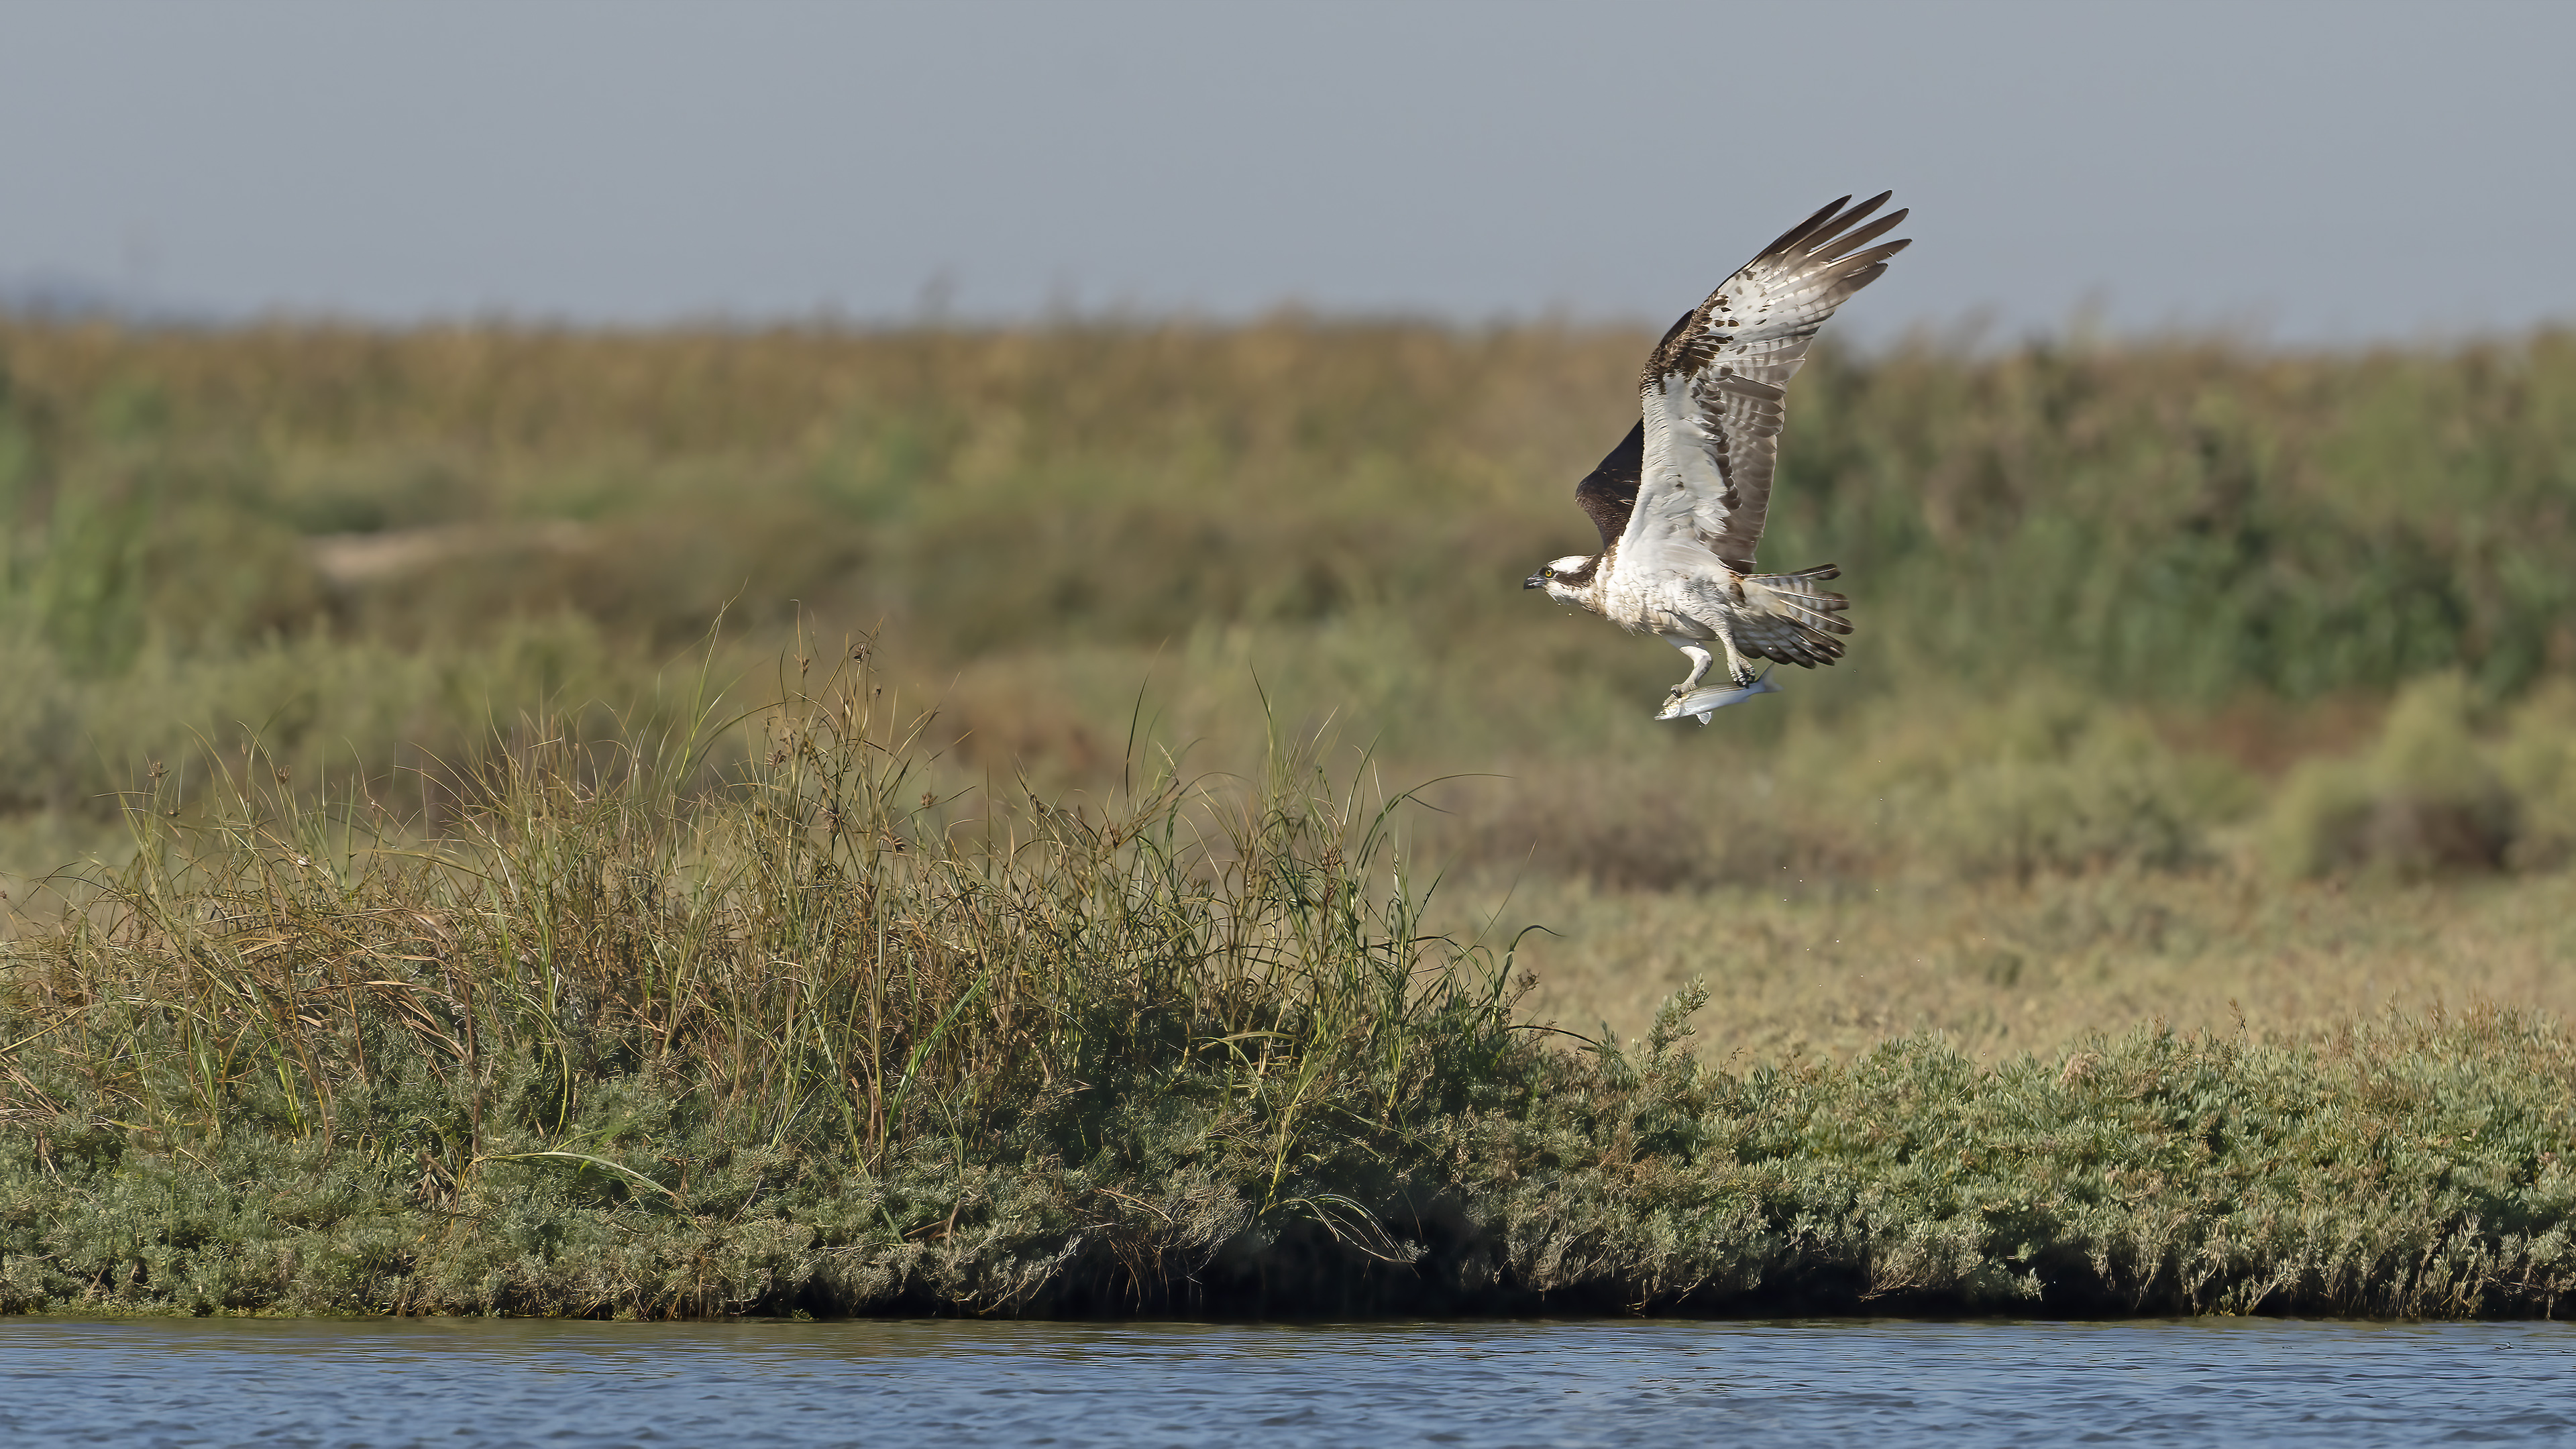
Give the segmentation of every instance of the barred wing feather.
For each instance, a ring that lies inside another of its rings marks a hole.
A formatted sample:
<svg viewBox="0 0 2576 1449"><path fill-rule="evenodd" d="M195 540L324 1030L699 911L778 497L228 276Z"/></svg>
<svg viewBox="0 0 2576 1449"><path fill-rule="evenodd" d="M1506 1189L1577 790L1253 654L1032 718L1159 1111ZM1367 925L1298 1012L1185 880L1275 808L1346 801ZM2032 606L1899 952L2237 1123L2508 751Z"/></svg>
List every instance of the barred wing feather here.
<svg viewBox="0 0 2576 1449"><path fill-rule="evenodd" d="M1885 192L1855 206L1843 197L1784 234L1675 324L1648 359L1641 380L1643 462L1615 568L1702 573L1711 554L1737 574L1751 574L1770 498L1786 389L1819 329L1841 303L1882 274L1906 240L1870 245L1905 219L1905 209L1862 225L1891 195Z"/></svg>

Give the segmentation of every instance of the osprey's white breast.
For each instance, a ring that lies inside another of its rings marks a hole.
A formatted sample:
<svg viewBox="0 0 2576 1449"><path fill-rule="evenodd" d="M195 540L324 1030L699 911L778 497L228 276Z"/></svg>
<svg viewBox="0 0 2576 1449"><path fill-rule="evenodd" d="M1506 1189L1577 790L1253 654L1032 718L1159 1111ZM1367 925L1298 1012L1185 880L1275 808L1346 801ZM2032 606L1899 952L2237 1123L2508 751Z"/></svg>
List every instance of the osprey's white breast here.
<svg viewBox="0 0 2576 1449"><path fill-rule="evenodd" d="M1621 569L1610 574L1603 586L1604 615L1632 631L1706 639L1717 637L1710 620L1733 601L1723 565L1711 556L1705 560L1706 572L1695 570L1688 572Z"/></svg>

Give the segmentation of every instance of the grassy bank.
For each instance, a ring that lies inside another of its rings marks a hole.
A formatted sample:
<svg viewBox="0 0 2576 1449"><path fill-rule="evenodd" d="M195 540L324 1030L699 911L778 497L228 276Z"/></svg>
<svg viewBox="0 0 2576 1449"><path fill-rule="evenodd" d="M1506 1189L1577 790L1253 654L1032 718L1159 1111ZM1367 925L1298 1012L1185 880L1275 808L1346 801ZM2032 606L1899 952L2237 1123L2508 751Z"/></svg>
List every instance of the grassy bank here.
<svg viewBox="0 0 2576 1449"><path fill-rule="evenodd" d="M0 1307L11 1311L703 1314L866 1311L1307 1313L1750 1308L2550 1314L2576 1279L2566 1125L2576 1104L2576 1047L2546 1023L2493 1013L2267 1040L2142 1030L1982 1068L1939 1039L1899 1038L1854 1056L1721 1069L1688 1049L1699 990L1682 991L1642 1042L1584 1041L1528 1026L1511 942L1429 934L1401 805L1285 749L1260 778L1185 780L1142 759L1114 798L940 797L914 720L858 665L748 720L759 749L709 761L714 729L520 750L468 785L452 830L424 843L359 802L316 811L260 760L185 801L137 799L133 863L7 947L0 1062Z"/></svg>

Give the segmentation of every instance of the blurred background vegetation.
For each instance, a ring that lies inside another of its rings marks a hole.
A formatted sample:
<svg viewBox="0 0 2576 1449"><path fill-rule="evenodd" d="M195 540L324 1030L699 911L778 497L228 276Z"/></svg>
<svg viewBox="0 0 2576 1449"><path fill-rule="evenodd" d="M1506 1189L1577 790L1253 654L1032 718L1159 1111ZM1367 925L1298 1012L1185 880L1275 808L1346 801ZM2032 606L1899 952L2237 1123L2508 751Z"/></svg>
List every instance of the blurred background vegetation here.
<svg viewBox="0 0 2576 1449"><path fill-rule="evenodd" d="M1797 382L1765 563L1840 563L1858 630L1850 658L1700 729L1650 721L1680 656L1522 593L1535 563L1591 544L1569 489L1630 420L1642 332L1321 322L1291 315L1244 327L1082 324L1018 331L561 331L536 327L148 329L0 320L0 872L23 907L31 876L128 849L119 803L162 768L170 799L256 737L301 791L358 792L430 832L476 761L539 729L613 741L682 720L704 671L748 708L865 637L944 746L949 791L1019 780L1074 796L1114 780L1139 737L1211 772L1252 766L1268 732L1324 733L1396 788L1437 778L1410 842L1462 917L1558 930L1532 946L1544 1009L1640 1030L1657 996L1696 974L1717 988L1719 1045L1844 1050L1929 1025L1982 1052L2035 1046L2146 1017L2272 1022L2479 994L2566 1012L2576 913L2576 335L2557 332L2420 349L2308 354L2201 341L1822 351Z"/></svg>

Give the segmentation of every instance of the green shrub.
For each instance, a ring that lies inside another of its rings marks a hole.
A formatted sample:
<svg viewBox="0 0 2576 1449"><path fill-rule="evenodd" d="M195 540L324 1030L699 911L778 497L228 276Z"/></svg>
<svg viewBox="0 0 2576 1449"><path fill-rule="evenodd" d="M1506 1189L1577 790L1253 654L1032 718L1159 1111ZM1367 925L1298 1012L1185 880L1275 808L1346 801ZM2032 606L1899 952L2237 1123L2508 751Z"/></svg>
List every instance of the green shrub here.
<svg viewBox="0 0 2576 1449"><path fill-rule="evenodd" d="M1997 701L1946 714L1914 704L1918 724L1908 733L1865 740L1867 749L1886 754L1853 782L1883 799L1887 824L1910 858L1953 873L2027 875L2042 869L2083 869L2118 864L2174 869L2211 860L2210 829L2243 811L2247 785L2218 760L2188 756L2167 745L2135 712L2059 687L2038 682Z"/></svg>
<svg viewBox="0 0 2576 1449"><path fill-rule="evenodd" d="M2497 776L2514 804L2516 833L2507 855L2510 863L2525 869L2560 867L2576 856L2576 685L2555 680L2515 708L2496 763Z"/></svg>
<svg viewBox="0 0 2576 1449"><path fill-rule="evenodd" d="M2461 674L2443 673L2414 682L2397 695L2370 755L2359 760L2303 760L2288 779L2264 824L2264 855L2275 872L2296 879L2341 870L2375 871L2410 878L2463 869L2495 869L2511 859L2537 859L2537 850L2522 850L2527 793L2510 787L2496 749L2473 733L2469 687ZM2549 767L2549 735L2539 714L2526 714L2513 743L2501 753L2523 772L2545 772ZM2541 816L2531 816L2531 828L2546 832Z"/></svg>

